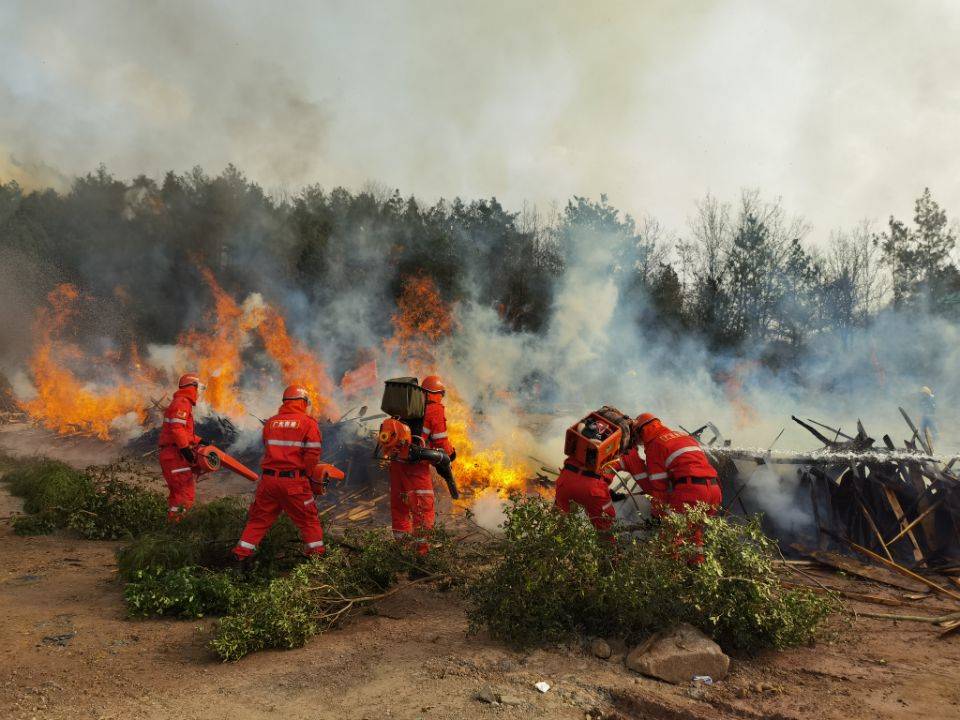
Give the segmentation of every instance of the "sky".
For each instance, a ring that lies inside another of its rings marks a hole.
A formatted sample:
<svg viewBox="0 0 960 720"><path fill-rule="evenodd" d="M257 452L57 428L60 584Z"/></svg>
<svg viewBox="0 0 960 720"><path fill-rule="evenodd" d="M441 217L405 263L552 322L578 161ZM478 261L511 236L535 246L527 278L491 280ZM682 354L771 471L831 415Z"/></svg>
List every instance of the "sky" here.
<svg viewBox="0 0 960 720"><path fill-rule="evenodd" d="M684 2L458 2L245 2L113 1L61 2L2 0L0 4L0 181L16 180L26 187L68 187L71 179L103 163L120 178L186 171L198 164L213 175L232 162L271 192L294 192L307 183L358 189L372 183L425 199L495 197L516 210L525 202L545 206L579 195L607 194L614 205L637 216L650 215L680 233L705 193L733 201L743 188L757 188L808 220L813 242L825 241L831 230L911 214L913 201L927 185L949 213L960 213L960 72L960 3L923 1Z"/></svg>

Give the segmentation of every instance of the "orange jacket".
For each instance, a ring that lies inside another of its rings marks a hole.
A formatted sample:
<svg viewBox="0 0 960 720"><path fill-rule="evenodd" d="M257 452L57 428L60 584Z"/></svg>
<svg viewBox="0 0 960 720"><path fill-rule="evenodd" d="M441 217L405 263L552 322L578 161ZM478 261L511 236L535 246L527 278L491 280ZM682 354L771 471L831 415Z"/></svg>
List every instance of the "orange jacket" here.
<svg viewBox="0 0 960 720"><path fill-rule="evenodd" d="M647 469L651 481L665 481L691 477L696 478L717 478L717 472L710 463L699 444L693 437L686 433L669 429L657 421L653 421L643 428L643 438Z"/></svg>
<svg viewBox="0 0 960 720"><path fill-rule="evenodd" d="M159 448L174 446L180 449L192 446L199 442L200 438L194 434L193 408L196 401L196 388L189 387L177 390L174 394L171 402L165 411L158 441Z"/></svg>
<svg viewBox="0 0 960 720"><path fill-rule="evenodd" d="M304 406L302 400L283 402L277 414L267 420L264 425L262 433L265 450L261 465L263 469L282 471L295 470L305 472L311 471L320 459L322 446L320 429L316 421L304 412Z"/></svg>
<svg viewBox="0 0 960 720"><path fill-rule="evenodd" d="M454 452L454 448L448 437L444 406L441 402L428 399L426 406L423 424L423 440L428 447L442 450L450 455Z"/></svg>

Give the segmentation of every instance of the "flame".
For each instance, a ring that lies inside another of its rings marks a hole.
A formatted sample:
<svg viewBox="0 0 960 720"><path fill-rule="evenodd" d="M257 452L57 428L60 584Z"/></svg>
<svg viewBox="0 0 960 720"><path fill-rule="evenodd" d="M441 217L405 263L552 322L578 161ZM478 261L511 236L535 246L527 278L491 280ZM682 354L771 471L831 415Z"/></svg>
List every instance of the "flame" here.
<svg viewBox="0 0 960 720"><path fill-rule="evenodd" d="M304 344L290 336L287 330L285 319L274 308L266 307L257 328L268 353L279 365L286 384L300 384L307 390L311 400L313 411L320 417L332 418L340 414L338 407L333 399L334 385L327 372L325 364L308 350Z"/></svg>
<svg viewBox="0 0 960 720"><path fill-rule="evenodd" d="M191 369L199 374L206 386L204 398L216 412L236 417L245 415L245 407L240 399L238 389L242 366L242 350L249 343L248 334L257 321L252 313L246 313L236 301L222 289L209 269L201 268L200 272L214 297L214 310L207 320L210 331L192 329L181 335L177 343L188 350L195 364Z"/></svg>
<svg viewBox="0 0 960 720"><path fill-rule="evenodd" d="M89 432L102 439L109 439L112 425L121 418L131 416L141 425L146 418L145 401L147 386L137 381L112 383L106 387L84 383L69 369L68 364L84 358L78 347L63 340L61 336L68 324L76 315L80 294L72 284L61 284L48 294L48 306L39 310L34 322L33 329L37 342L29 364L36 392L35 398L19 403L22 409L45 426L63 434L78 432Z"/></svg>
<svg viewBox="0 0 960 720"><path fill-rule="evenodd" d="M87 431L109 440L112 427L143 425L147 419L152 396L161 397L176 377L168 378L142 360L138 346L132 342L126 355L118 350L106 350L98 357L85 357L80 348L60 338L77 312L77 305L83 298L74 286L66 284L58 287L48 295L48 306L39 309L34 323L35 349L29 365L37 395L19 404L30 416L60 433ZM323 362L289 334L283 315L253 294L241 305L221 287L211 272L201 267L200 272L213 297L213 307L205 319L205 327L188 330L178 338L178 349L189 364L179 370L198 372L207 387L204 398L214 411L238 419L246 413L240 394L240 382L244 367L244 350L250 345L254 331L261 337L267 355L278 364L286 384L301 383L309 390L315 411L329 416L337 413L333 386ZM84 384L70 368L80 363L110 377L110 383ZM122 288L114 292L122 300Z"/></svg>
<svg viewBox="0 0 960 720"><path fill-rule="evenodd" d="M413 277L405 280L397 305L397 312L392 315L393 336L384 343L387 350L393 353L421 378L430 374L442 374L436 354L436 346L456 328L451 307L443 301L434 282L429 277ZM517 490L523 490L528 476L524 463L513 461L504 450L496 448L481 449L475 439L478 429L475 419L463 397L445 376L446 392L445 401L448 436L457 453L455 468L458 485L463 489L471 488L481 491L490 487L503 496Z"/></svg>

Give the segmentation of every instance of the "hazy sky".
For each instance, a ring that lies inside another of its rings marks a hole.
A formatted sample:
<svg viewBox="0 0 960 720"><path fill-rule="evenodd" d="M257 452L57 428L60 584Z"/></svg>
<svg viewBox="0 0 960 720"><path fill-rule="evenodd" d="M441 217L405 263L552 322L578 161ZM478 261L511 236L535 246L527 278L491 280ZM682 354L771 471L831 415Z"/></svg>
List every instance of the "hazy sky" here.
<svg viewBox="0 0 960 720"><path fill-rule="evenodd" d="M63 183L102 162L121 177L186 170L197 164L215 174L231 161L270 190L313 182L357 188L371 180L426 198L495 196L516 209L525 199L541 204L579 194L608 194L615 205L636 214L651 213L671 228L682 229L695 201L707 192L732 200L742 187L758 187L808 219L817 238L862 219L910 214L913 200L927 184L952 215L960 212L960 11L960 2L771 2L489 2L86 2L0 1L0 180L15 178L23 184Z"/></svg>

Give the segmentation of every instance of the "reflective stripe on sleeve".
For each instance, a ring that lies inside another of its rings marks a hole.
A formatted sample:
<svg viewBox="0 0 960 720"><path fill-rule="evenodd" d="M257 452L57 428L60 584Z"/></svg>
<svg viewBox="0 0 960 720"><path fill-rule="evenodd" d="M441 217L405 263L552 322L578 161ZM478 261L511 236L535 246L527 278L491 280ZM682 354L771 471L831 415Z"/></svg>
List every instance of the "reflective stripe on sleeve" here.
<svg viewBox="0 0 960 720"><path fill-rule="evenodd" d="M437 433L432 435L431 437L435 440L444 439L448 437L448 433L447 432L443 432L441 433Z"/></svg>
<svg viewBox="0 0 960 720"><path fill-rule="evenodd" d="M174 418L164 418L163 422L171 424L181 424L186 425L187 423L186 419Z"/></svg>
<svg viewBox="0 0 960 720"><path fill-rule="evenodd" d="M306 448L320 448L322 447L322 443L320 442L304 442L303 445Z"/></svg>
<svg viewBox="0 0 960 720"><path fill-rule="evenodd" d="M684 447L675 451L668 456L664 464L665 467L669 468L673 461L682 454L695 451L702 452L702 448L699 445L695 446Z"/></svg>
<svg viewBox="0 0 960 720"><path fill-rule="evenodd" d="M322 541L318 541L307 543L306 542L306 547L311 549L324 546L324 542L321 540Z"/></svg>
<svg viewBox="0 0 960 720"><path fill-rule="evenodd" d="M240 540L238 543L239 546L245 549L254 550L256 549L256 546L250 543L243 540Z"/></svg>
<svg viewBox="0 0 960 720"><path fill-rule="evenodd" d="M642 479L644 479L648 477L648 473L644 472L640 472L642 473L637 473L632 475L633 479L638 481Z"/></svg>
<svg viewBox="0 0 960 720"><path fill-rule="evenodd" d="M416 489L412 493L419 495L433 495L434 493L433 489Z"/></svg>
<svg viewBox="0 0 960 720"><path fill-rule="evenodd" d="M430 436L431 432L432 431L428 428L424 428L422 432L422 437L426 437Z"/></svg>
<svg viewBox="0 0 960 720"><path fill-rule="evenodd" d="M311 497L310 499L303 501L303 506L307 506L315 502L314 498Z"/></svg>
<svg viewBox="0 0 960 720"><path fill-rule="evenodd" d="M189 472L193 471L191 467L181 467L183 468L178 468L170 471L172 475L173 474L188 472Z"/></svg>
<svg viewBox="0 0 960 720"><path fill-rule="evenodd" d="M654 473L649 476L651 480L659 480L668 478L668 473L663 472L661 473Z"/></svg>

